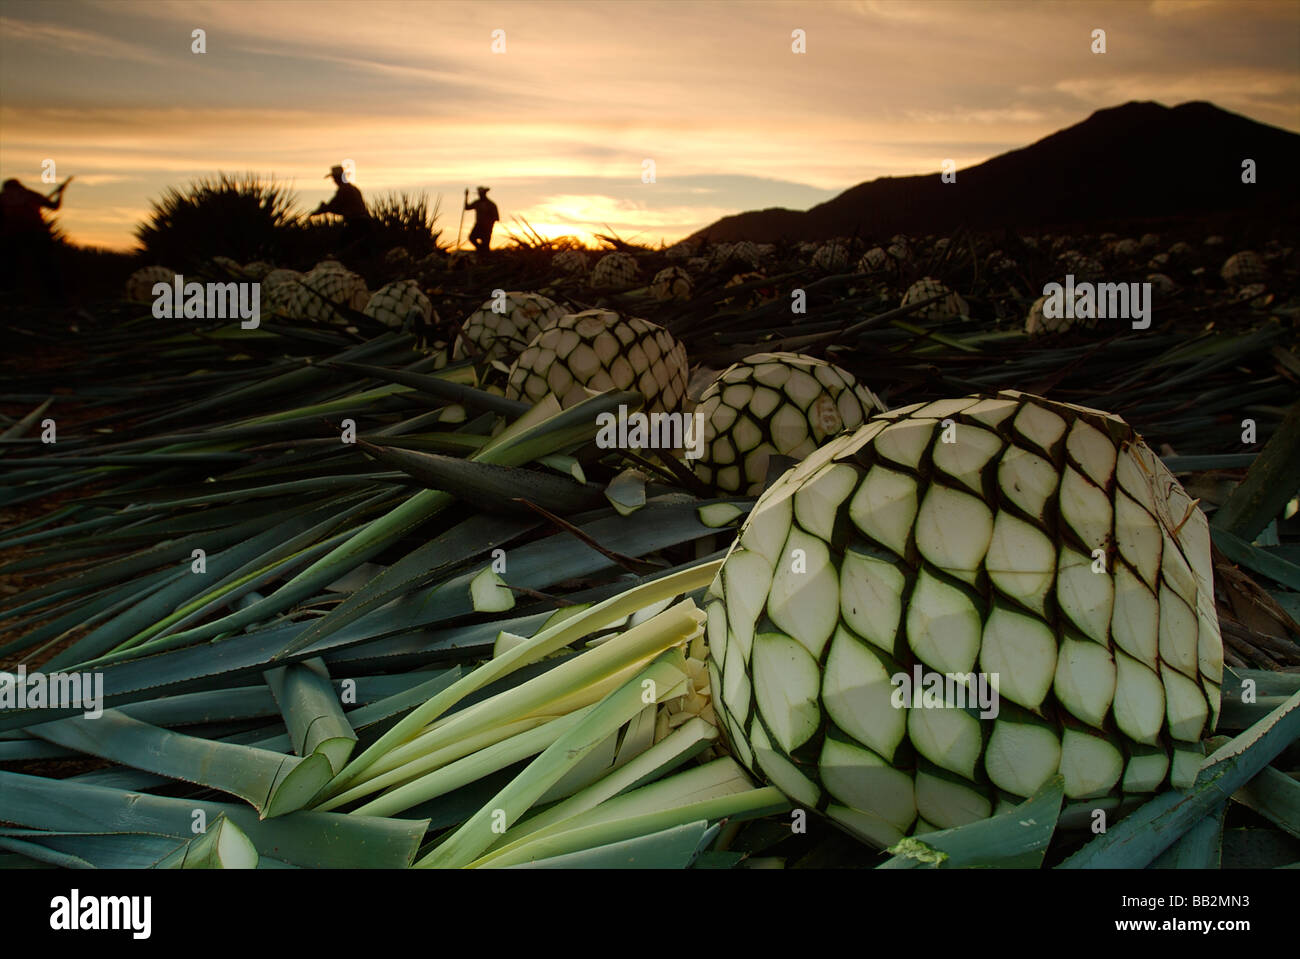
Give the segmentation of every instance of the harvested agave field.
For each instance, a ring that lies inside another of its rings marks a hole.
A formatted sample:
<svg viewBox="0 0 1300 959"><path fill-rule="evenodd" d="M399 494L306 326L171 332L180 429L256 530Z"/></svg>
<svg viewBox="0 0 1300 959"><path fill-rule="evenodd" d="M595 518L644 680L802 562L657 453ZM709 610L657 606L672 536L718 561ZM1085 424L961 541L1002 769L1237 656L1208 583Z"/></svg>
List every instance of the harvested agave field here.
<svg viewBox="0 0 1300 959"><path fill-rule="evenodd" d="M589 250L523 244L485 254L390 251L359 274L333 260L293 264L212 259L184 282L259 284L258 322L156 315L154 284L174 281L165 263L120 277L123 293L79 312L8 308L0 432L0 664L11 673L0 715L0 864L9 867L299 866L310 867L1256 867L1300 864L1300 517L1300 258L1285 224L1212 234L1186 224L1144 235L958 234L810 244L702 243ZM1135 284L1121 310L1098 319L1059 316L1048 284Z"/></svg>

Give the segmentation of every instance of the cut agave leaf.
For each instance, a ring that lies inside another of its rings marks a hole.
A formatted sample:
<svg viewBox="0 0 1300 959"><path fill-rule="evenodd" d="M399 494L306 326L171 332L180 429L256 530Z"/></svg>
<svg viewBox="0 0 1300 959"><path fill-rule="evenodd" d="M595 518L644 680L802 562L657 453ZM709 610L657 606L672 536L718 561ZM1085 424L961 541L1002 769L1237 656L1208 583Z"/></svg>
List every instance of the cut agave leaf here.
<svg viewBox="0 0 1300 959"><path fill-rule="evenodd" d="M320 753L328 760L332 776L344 767L356 744L357 737L344 713L337 694L332 685L324 662L317 658L266 672L266 680L280 706L295 754L305 757Z"/></svg>
<svg viewBox="0 0 1300 959"><path fill-rule="evenodd" d="M700 520L703 524L712 528L719 528L733 524L746 514L746 510L738 504L727 502L715 502L700 506L698 510Z"/></svg>
<svg viewBox="0 0 1300 959"><path fill-rule="evenodd" d="M501 832L492 826L503 818L507 827L519 818L579 760L640 711L646 681L662 696L686 678L661 657L611 695L604 699L533 761L523 773L420 862L419 866L448 868L467 865L489 847Z"/></svg>
<svg viewBox="0 0 1300 959"><path fill-rule="evenodd" d="M259 858L255 847L244 832L223 814L214 822L209 824L206 831L157 863L156 868L203 869L207 868L228 869L245 869L256 868Z"/></svg>
<svg viewBox="0 0 1300 959"><path fill-rule="evenodd" d="M274 859L300 866L322 868L404 868L412 863L428 820L397 820L300 811L264 821L249 806L158 796L0 771L0 788L5 798L5 815L9 821L44 830L153 835L187 841L194 838L192 830L197 810L211 823L224 814L248 836L263 859Z"/></svg>
<svg viewBox="0 0 1300 959"><path fill-rule="evenodd" d="M1233 799L1267 819L1291 835L1300 838L1300 782L1272 767L1266 767L1253 779L1235 793Z"/></svg>
<svg viewBox="0 0 1300 959"><path fill-rule="evenodd" d="M578 851L520 863L506 868L529 869L688 869L717 833L719 826L710 827L706 819L695 822L668 828L642 836Z"/></svg>
<svg viewBox="0 0 1300 959"><path fill-rule="evenodd" d="M608 485L604 492L605 497L620 515L628 516L644 506L646 501L645 475L637 469L626 469L618 474Z"/></svg>
<svg viewBox="0 0 1300 959"><path fill-rule="evenodd" d="M514 608L515 598L505 581L490 567L485 567L470 583L471 600L475 612L502 612Z"/></svg>
<svg viewBox="0 0 1300 959"><path fill-rule="evenodd" d="M179 734L135 720L115 710L107 710L95 719L68 719L31 727L33 735L68 748L168 777L206 785L241 798L254 807L262 818L272 818L304 807L330 778L330 760L322 753L301 758Z"/></svg>

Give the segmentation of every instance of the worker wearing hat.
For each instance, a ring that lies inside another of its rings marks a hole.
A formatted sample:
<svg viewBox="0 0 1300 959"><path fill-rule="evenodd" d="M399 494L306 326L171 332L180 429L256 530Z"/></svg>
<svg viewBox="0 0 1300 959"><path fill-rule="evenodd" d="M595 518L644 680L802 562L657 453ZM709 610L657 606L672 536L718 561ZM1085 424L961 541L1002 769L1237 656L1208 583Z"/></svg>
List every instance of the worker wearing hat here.
<svg viewBox="0 0 1300 959"><path fill-rule="evenodd" d="M485 186L477 187L478 199L472 203L469 202L469 190L465 190L465 205L463 209L476 211L476 220L474 228L468 237L478 252L485 252L489 247L494 224L500 219L498 209L494 202L486 197L489 188Z"/></svg>
<svg viewBox="0 0 1300 959"><path fill-rule="evenodd" d="M309 216L315 217L329 212L343 217L345 222L344 229L340 240L341 252L357 252L369 237L371 232L372 222L359 189L347 180L343 166L335 165L325 178L333 178L338 188L333 198L327 203L322 202Z"/></svg>

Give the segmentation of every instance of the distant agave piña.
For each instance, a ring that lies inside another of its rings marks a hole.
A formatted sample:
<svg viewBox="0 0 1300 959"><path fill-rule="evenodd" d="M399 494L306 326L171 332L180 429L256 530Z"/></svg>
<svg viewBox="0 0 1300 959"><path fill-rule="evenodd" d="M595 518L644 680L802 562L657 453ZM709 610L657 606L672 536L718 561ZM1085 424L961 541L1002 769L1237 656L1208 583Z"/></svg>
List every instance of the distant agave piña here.
<svg viewBox="0 0 1300 959"><path fill-rule="evenodd" d="M882 248L876 246L867 250L860 259L857 268L860 273L875 272L884 266L888 257Z"/></svg>
<svg viewBox="0 0 1300 959"><path fill-rule="evenodd" d="M722 491L752 495L761 490L772 454L800 459L843 430L858 427L873 413L884 410L884 405L849 372L816 357L786 352L753 354L728 368L703 392L697 412L703 419L703 454L693 466L702 480Z"/></svg>
<svg viewBox="0 0 1300 959"><path fill-rule="evenodd" d="M535 403L551 392L567 409L588 396L587 390L602 391L611 389L634 390L643 394L645 412L676 412L686 394L688 367L684 346L662 327L637 317L623 317L611 310L593 309L565 316L539 333L510 367L506 397Z"/></svg>
<svg viewBox="0 0 1300 959"><path fill-rule="evenodd" d="M850 259L850 245L848 241L842 238L837 238L826 243L819 247L814 254L811 262L813 267L830 272L841 272L849 269Z"/></svg>
<svg viewBox="0 0 1300 959"><path fill-rule="evenodd" d="M1264 263L1254 251L1246 250L1230 256L1223 265L1219 274L1230 287L1239 288L1263 282L1267 276Z"/></svg>
<svg viewBox="0 0 1300 959"><path fill-rule="evenodd" d="M462 336L457 338L452 359L460 360L470 356L476 356L491 362L511 363L541 331L552 325L568 313L567 309L541 294L515 291L505 293L503 298L490 298L466 318L462 325Z"/></svg>
<svg viewBox="0 0 1300 959"><path fill-rule="evenodd" d="M628 254L620 252L612 252L604 255L597 262L590 275L590 283L593 288L605 290L623 290L632 286L636 278L638 270L635 258Z"/></svg>
<svg viewBox="0 0 1300 959"><path fill-rule="evenodd" d="M739 263L751 270L756 270L761 266L764 255L763 250L755 241L742 240L732 245L730 257L733 263Z"/></svg>
<svg viewBox="0 0 1300 959"><path fill-rule="evenodd" d="M364 278L354 273L336 261L323 261L303 277L287 307L287 312L295 318L323 322L340 322L345 317L334 306L341 306L358 311L363 310L370 297Z"/></svg>
<svg viewBox="0 0 1300 959"><path fill-rule="evenodd" d="M401 329L416 317L426 324L432 318L432 305L416 281L407 279L390 282L379 289L371 296L363 311L366 315L396 329Z"/></svg>
<svg viewBox="0 0 1300 959"><path fill-rule="evenodd" d="M272 269L266 273L260 281L261 287L262 308L269 311L288 313L298 294L304 274L288 269Z"/></svg>
<svg viewBox="0 0 1300 959"><path fill-rule="evenodd" d="M1072 318L1064 314L1053 317L1046 314L1045 306L1050 297L1046 294L1037 298L1031 306L1025 324L1025 330L1030 336L1062 332L1074 326L1090 329L1097 325L1096 317Z"/></svg>
<svg viewBox="0 0 1300 959"><path fill-rule="evenodd" d="M676 266L669 266L656 273L650 285L651 296L658 301L668 301L675 300L682 301L689 300L691 294L692 284L690 275L683 268Z"/></svg>
<svg viewBox="0 0 1300 959"><path fill-rule="evenodd" d="M909 287L902 298L901 305L905 306L937 296L942 297L916 311L914 315L926 319L945 320L958 318L966 315L968 311L967 305L961 297L941 282L931 277L924 277Z"/></svg>
<svg viewBox="0 0 1300 959"><path fill-rule="evenodd" d="M964 825L1019 802L1060 772L1067 799L1114 810L1125 796L1192 784L1219 712L1223 654L1215 609L1207 521L1177 481L1133 430L1113 415L1010 391L996 395L920 404L882 414L821 448L763 493L705 597L714 709L737 760L799 804L819 810L866 841L886 847L909 833ZM932 698L895 699L896 676L943 675L951 681ZM962 708L980 676L994 684L993 710Z"/></svg>
<svg viewBox="0 0 1300 959"><path fill-rule="evenodd" d="M125 285L125 299L135 302L151 302L156 298L152 291L155 284L160 282L173 283L175 276L174 271L167 267L155 265L141 268L130 275Z"/></svg>
<svg viewBox="0 0 1300 959"><path fill-rule="evenodd" d="M572 276L579 276L585 274L588 269L588 258L582 250L561 250L552 257L552 270Z"/></svg>

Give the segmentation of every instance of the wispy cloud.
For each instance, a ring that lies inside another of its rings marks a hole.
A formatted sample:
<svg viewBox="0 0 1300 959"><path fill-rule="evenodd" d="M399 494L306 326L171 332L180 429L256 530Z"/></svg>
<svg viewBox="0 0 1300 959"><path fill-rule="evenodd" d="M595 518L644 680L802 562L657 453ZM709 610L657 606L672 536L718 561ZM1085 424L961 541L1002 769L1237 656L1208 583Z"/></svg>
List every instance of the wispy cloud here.
<svg viewBox="0 0 1300 959"><path fill-rule="evenodd" d="M161 64L166 62L166 58L143 46L104 34L55 23L20 19L8 16L0 16L0 32L5 38L6 44L18 44L20 48L43 51L43 56L52 51L75 56L125 60L149 64Z"/></svg>
<svg viewBox="0 0 1300 959"><path fill-rule="evenodd" d="M489 181L506 217L519 212L561 229L617 219L623 229L672 238L740 209L781 205L805 208L865 179L935 171L946 157L964 166L1042 138L1102 108L1136 98L1176 103L1199 98L1288 129L1300 129L1300 78L1296 77L1300 7L1290 0L1231 3L1034 2L949 0L832 2L568 2L229 2L225 0L100 0L51 4L6 0L0 38L0 164L9 176L33 177L47 156L78 177L60 220L74 236L102 236L108 221L197 176L252 170L286 179L312 205L330 189L320 177L332 163L354 159L363 191L422 190L458 195L466 184ZM1107 28L1109 53L1091 54L1090 30ZM207 53L190 53L190 31L206 30ZM792 54L790 33L807 30L808 53ZM644 158L657 163L657 184L639 183ZM505 30L506 54L490 50L495 29ZM133 221L118 224L119 241L129 243Z"/></svg>
<svg viewBox="0 0 1300 959"><path fill-rule="evenodd" d="M1202 12L1208 12L1210 8L1223 5L1216 0L1151 0L1150 7L1151 13L1157 16L1168 17L1184 17Z"/></svg>
<svg viewBox="0 0 1300 959"><path fill-rule="evenodd" d="M1300 75L1267 74L1245 69L1232 71L1210 71L1210 77L1156 75L1140 73L1127 73L1101 77L1078 77L1063 79L1054 84L1054 89L1075 98L1082 103L1117 102L1124 100L1153 100L1171 104L1197 99L1211 99L1220 104L1225 99L1248 103L1296 101L1300 96ZM1206 90L1207 78L1214 91Z"/></svg>

